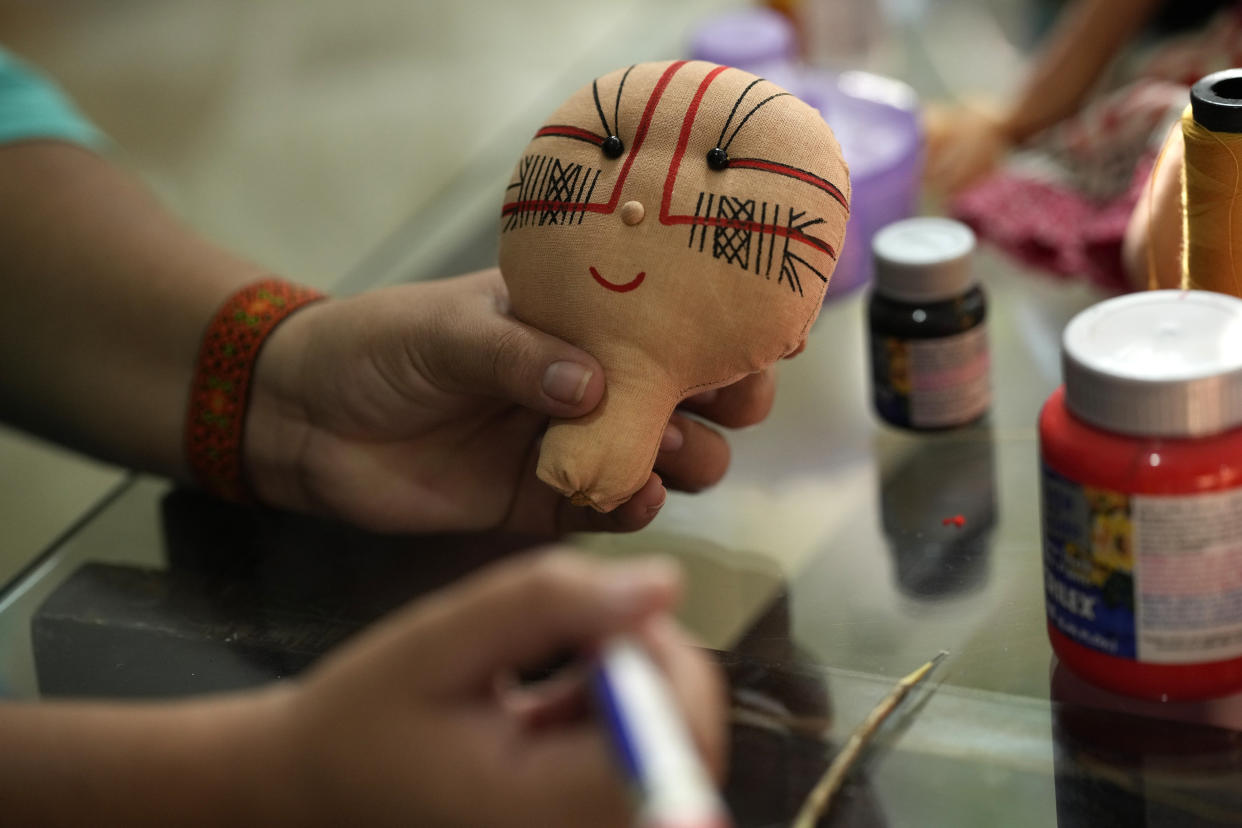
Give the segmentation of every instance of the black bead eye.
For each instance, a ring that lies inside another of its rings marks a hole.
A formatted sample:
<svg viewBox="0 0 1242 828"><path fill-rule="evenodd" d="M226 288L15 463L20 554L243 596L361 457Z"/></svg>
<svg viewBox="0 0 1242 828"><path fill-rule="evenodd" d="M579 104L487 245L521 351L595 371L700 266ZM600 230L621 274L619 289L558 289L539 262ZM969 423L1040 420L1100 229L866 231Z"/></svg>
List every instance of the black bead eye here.
<svg viewBox="0 0 1242 828"><path fill-rule="evenodd" d="M614 159L619 157L624 152L624 144L618 136L614 135L610 135L603 141L601 146L604 153L608 158Z"/></svg>
<svg viewBox="0 0 1242 828"><path fill-rule="evenodd" d="M726 169L729 165L729 158L727 152L723 149L719 147L715 147L708 152L706 158L709 167L715 170L721 170Z"/></svg>

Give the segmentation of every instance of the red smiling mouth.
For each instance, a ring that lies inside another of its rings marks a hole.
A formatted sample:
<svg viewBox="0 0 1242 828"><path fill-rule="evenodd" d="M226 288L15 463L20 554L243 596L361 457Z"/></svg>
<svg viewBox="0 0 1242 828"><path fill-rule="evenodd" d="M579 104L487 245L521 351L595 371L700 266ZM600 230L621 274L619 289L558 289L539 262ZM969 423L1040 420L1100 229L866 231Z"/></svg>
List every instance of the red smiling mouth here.
<svg viewBox="0 0 1242 828"><path fill-rule="evenodd" d="M623 283L615 283L603 278L594 267L588 267L593 278L601 285L610 290L617 292L629 292L639 287L645 278L645 272L639 272L631 281Z"/></svg>

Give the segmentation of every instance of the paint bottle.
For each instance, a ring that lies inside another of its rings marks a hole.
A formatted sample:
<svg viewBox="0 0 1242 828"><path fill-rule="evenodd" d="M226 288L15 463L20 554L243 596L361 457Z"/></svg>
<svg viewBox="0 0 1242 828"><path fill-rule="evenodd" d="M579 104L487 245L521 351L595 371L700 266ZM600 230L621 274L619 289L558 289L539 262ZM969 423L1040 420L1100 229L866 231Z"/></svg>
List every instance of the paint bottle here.
<svg viewBox="0 0 1242 828"><path fill-rule="evenodd" d="M1153 291L1110 299L1081 312L1065 329L1062 345L1063 386L1047 400L1039 419L1042 478L1042 533L1047 626L1053 649L1067 667L1093 684L1126 695L1164 701L1208 698L1242 690L1242 299L1206 291Z"/></svg>
<svg viewBox="0 0 1242 828"><path fill-rule="evenodd" d="M986 334L986 298L970 267L976 239L968 226L947 218L921 217L896 222L881 229L873 238L874 283L868 306L874 408L881 418L893 425L914 430L934 430L957 427L979 420L990 406L989 357Z"/></svg>

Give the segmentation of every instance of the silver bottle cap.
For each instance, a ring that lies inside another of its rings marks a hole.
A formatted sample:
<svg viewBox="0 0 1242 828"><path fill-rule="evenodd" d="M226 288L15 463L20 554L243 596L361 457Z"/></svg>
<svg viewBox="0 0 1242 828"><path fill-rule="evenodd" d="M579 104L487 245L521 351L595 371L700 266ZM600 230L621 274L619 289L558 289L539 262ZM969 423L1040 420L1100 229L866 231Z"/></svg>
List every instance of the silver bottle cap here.
<svg viewBox="0 0 1242 828"><path fill-rule="evenodd" d="M1079 313L1066 327L1061 343L1066 405L1075 416L1105 430L1131 435L1179 437L1195 437L1222 432L1242 424L1242 299L1207 291L1162 290L1137 293L1103 301Z"/></svg>
<svg viewBox="0 0 1242 828"><path fill-rule="evenodd" d="M875 290L884 296L908 302L926 302L947 300L966 292L976 283L971 268L971 257L975 247L975 236L968 226L952 219L933 217L920 217L898 221L883 228L873 237L872 248L875 271Z"/></svg>

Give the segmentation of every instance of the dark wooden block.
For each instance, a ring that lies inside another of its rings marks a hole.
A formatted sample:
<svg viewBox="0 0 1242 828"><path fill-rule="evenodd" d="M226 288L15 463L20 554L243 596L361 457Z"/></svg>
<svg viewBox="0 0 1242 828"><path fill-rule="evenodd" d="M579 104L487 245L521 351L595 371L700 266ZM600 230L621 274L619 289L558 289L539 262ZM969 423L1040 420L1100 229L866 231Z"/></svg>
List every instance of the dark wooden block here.
<svg viewBox="0 0 1242 828"><path fill-rule="evenodd" d="M43 696L89 696L134 697L172 696L249 687L295 674L363 625L358 619L271 604L247 586L190 572L171 573L103 564L86 564L50 596L31 621L38 685Z"/></svg>

